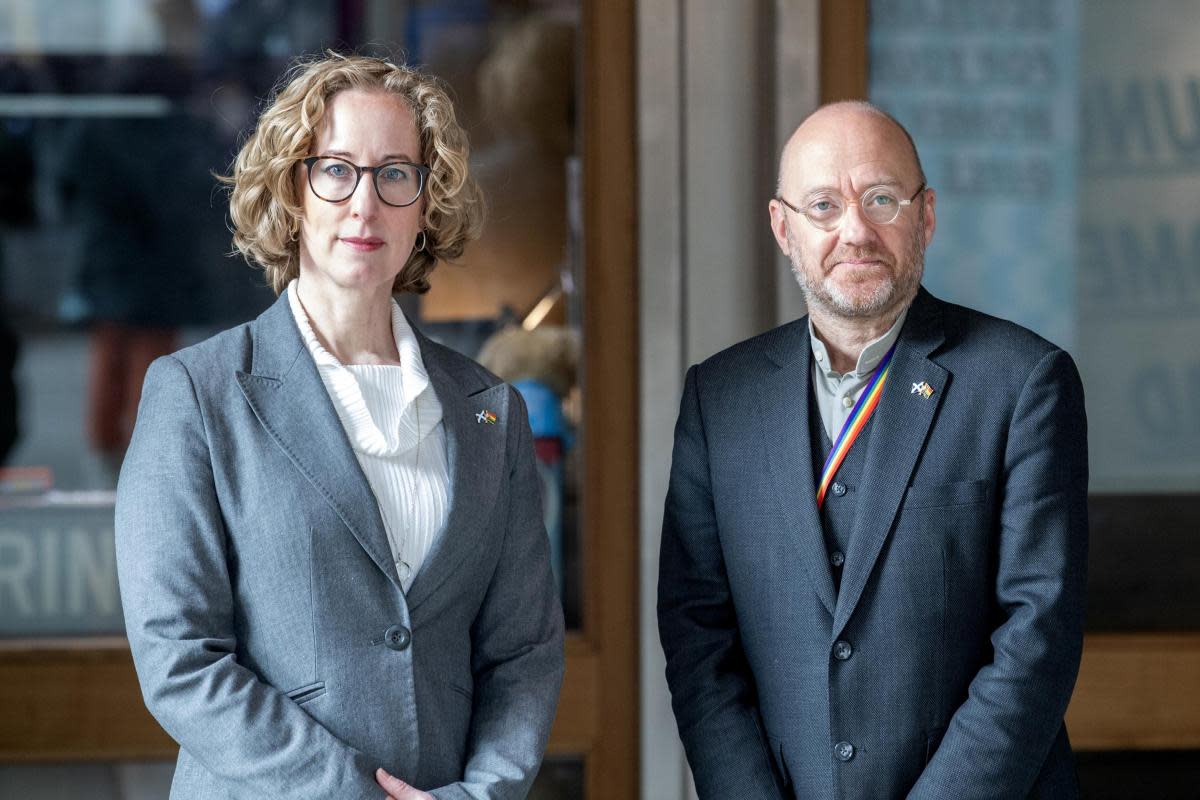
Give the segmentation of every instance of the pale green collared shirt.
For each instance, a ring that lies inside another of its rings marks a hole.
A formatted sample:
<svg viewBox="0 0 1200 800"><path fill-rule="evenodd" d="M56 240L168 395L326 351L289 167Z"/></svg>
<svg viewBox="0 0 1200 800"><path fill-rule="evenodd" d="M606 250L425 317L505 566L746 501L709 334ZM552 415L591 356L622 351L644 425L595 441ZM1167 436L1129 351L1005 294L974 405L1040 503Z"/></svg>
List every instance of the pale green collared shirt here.
<svg viewBox="0 0 1200 800"><path fill-rule="evenodd" d="M810 317L808 325L813 356L813 383L815 398L826 431L831 441L835 443L837 437L870 379L874 370L897 339L908 311L907 306L899 315L892 327L880 337L867 344L858 357L855 370L844 374L833 371L827 350L816 334Z"/></svg>

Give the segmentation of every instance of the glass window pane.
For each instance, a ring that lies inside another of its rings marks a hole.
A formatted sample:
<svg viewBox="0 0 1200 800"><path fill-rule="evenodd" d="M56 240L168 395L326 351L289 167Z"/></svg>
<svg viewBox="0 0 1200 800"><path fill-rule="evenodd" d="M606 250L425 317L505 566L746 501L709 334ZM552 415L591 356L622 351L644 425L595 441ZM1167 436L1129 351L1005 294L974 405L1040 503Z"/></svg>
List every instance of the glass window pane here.
<svg viewBox="0 0 1200 800"><path fill-rule="evenodd" d="M272 299L260 273L229 256L228 205L212 174L225 172L258 103L293 54L331 44L338 37L338 3L308 0L279 9L260 4L54 0L46 3L14 3L0 10L0 200L0 604L0 635L116 634L122 630L112 554L112 492L134 420L145 370L153 359L257 315Z"/></svg>
<svg viewBox="0 0 1200 800"><path fill-rule="evenodd" d="M497 333L487 359L525 394L536 433L548 529L569 626L578 627L582 594L576 516L578 497L579 224L575 81L577 2L484 2L473 0L356 3L314 0L284 4L57 0L13 4L0 11L0 205L0 594L25 616L0 615L0 633L114 632L120 616L107 614L113 581L93 584L92 619L67 619L65 588L70 562L43 567L44 560L82 551L74 532L86 531L93 549L111 541L112 490L132 428L145 369L153 359L257 315L273 298L260 273L230 256L227 198L212 176L226 169L256 109L292 56L345 42L389 42L448 81L473 143L472 170L485 189L491 214L483 236L457 264L439 266L429 295L401 301L431 335L475 358Z"/></svg>
<svg viewBox="0 0 1200 800"><path fill-rule="evenodd" d="M476 359L521 391L529 411L543 487L544 515L568 628L580 627L582 587L577 510L579 506L580 334L581 251L580 188L576 122L577 2L483 3L466 0L429 0L410 4L406 14L377 12L371 40L388 41L402 31L408 52L453 86L458 112L472 139L472 172L485 192L489 214L481 238L470 245L458 263L441 265L431 276L431 288L413 307L427 333Z"/></svg>
<svg viewBox="0 0 1200 800"><path fill-rule="evenodd" d="M1200 22L1200 8L1187 0L1158 0L1131 6L1118 0L994 4L873 0L870 7L870 97L910 127L939 198L938 230L927 257L926 284L935 294L1021 322L1070 350L1078 362L1088 394L1092 492L1193 492L1200 482L1200 364L1194 342L1200 340L1200 221L1192 198L1200 163L1200 106L1196 103L1200 57L1190 34Z"/></svg>
<svg viewBox="0 0 1200 800"><path fill-rule="evenodd" d="M1082 158L1079 203L1079 361L1088 391L1093 492L1195 492L1200 485L1200 281L1200 208L1195 201L1200 164L1200 58L1193 34L1200 25L1200 6L1188 0L1157 0L1132 6L1111 0L1083 3L1082 74L1080 89Z"/></svg>
<svg viewBox="0 0 1200 800"><path fill-rule="evenodd" d="M482 238L457 264L439 266L429 295L400 299L426 333L473 357L483 358L520 389L530 410L552 552L568 624L578 628L582 598L578 525L580 264L579 161L575 134L578 0L297 0L246 4L221 0L51 0L0 6L0 239L0 638L120 634L122 625L113 551L113 490L135 416L143 377L151 360L256 316L274 299L261 274L229 254L228 204L212 173L224 173L263 100L294 55L389 42L384 54L422 64L448 82L472 142L472 172L487 193L491 216ZM52 796L70 775L87 775L103 797L158 796L173 764L100 764L0 770L0 786L18 786L23 797ZM531 797L583 797L583 758L547 758Z"/></svg>
<svg viewBox="0 0 1200 800"><path fill-rule="evenodd" d="M1192 35L1200 24L1200 6L1189 0L1156 0L1135 4L1106 0L984 4L945 1L873 0L870 5L870 97L910 128L938 197L936 234L928 253L925 283L936 295L1021 322L1069 350L1080 368L1087 396L1092 505L1089 625L1093 630L1192 630L1200 626L1196 605L1175 601L1192 594L1189 568L1200 555L1196 491L1200 484L1200 256L1200 213L1194 198L1200 163L1200 56Z"/></svg>

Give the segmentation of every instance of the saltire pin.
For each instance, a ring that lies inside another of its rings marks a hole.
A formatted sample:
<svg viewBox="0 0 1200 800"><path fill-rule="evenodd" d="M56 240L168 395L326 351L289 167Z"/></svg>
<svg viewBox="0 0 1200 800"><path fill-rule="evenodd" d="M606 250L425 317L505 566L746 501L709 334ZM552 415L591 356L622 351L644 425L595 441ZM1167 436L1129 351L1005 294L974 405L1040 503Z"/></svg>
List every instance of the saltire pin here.
<svg viewBox="0 0 1200 800"><path fill-rule="evenodd" d="M477 423L482 424L495 424L497 421L497 416L489 410L484 409L476 414Z"/></svg>
<svg viewBox="0 0 1200 800"><path fill-rule="evenodd" d="M909 394L920 394L924 399L928 399L933 395L935 390L927 382L924 381L912 384L912 388Z"/></svg>

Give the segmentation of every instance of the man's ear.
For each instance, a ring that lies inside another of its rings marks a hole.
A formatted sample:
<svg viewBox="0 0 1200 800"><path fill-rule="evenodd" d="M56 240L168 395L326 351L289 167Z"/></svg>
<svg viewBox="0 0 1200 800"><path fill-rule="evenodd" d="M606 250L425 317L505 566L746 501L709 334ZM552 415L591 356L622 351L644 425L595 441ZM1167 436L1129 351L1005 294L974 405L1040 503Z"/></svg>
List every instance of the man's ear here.
<svg viewBox="0 0 1200 800"><path fill-rule="evenodd" d="M788 240L788 232L787 210L779 200L773 198L768 205L771 229L778 246L784 255L790 257L790 244Z"/></svg>
<svg viewBox="0 0 1200 800"><path fill-rule="evenodd" d="M924 212L924 243L927 248L933 237L936 226L936 192L932 189L926 189L923 194Z"/></svg>

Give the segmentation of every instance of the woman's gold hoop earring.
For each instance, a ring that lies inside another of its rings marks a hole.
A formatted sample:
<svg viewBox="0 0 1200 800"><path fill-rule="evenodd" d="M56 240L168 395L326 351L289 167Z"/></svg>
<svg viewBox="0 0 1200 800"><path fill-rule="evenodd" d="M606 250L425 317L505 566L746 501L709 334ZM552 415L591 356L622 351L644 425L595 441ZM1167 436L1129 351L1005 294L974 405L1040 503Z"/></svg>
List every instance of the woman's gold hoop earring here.
<svg viewBox="0 0 1200 800"><path fill-rule="evenodd" d="M427 243L427 235L423 229L419 231L419 245L414 245L414 251L417 252L423 251L426 247Z"/></svg>

